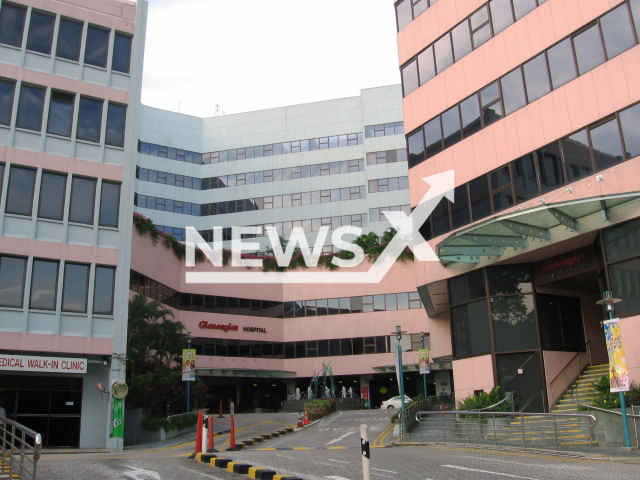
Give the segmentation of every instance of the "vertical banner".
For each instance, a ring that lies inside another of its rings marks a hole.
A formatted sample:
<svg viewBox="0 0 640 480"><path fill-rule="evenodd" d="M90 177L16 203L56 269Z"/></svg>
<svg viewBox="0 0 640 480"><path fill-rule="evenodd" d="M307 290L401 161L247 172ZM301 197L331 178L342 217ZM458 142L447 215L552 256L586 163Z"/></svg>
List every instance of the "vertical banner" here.
<svg viewBox="0 0 640 480"><path fill-rule="evenodd" d="M397 347L396 349L395 364L396 374L398 385L398 391L400 396L402 392L401 381L401 376L403 372L401 371L400 366L400 360L401 360L399 356L401 353L399 354L399 350Z"/></svg>
<svg viewBox="0 0 640 480"><path fill-rule="evenodd" d="M626 360L624 352L620 327L618 318L612 320L604 321L605 336L610 366L610 390L612 393L619 392L625 392L630 390L630 382Z"/></svg>
<svg viewBox="0 0 640 480"><path fill-rule="evenodd" d="M430 374L430 368L429 349L419 349L418 352L419 365L420 369L420 374Z"/></svg>
<svg viewBox="0 0 640 480"><path fill-rule="evenodd" d="M369 398L369 386L362 386L361 389L361 395L362 399L368 400Z"/></svg>
<svg viewBox="0 0 640 480"><path fill-rule="evenodd" d="M118 399L112 396L111 416L110 433L109 437L112 438L117 437L124 438L124 420L123 401L122 399Z"/></svg>
<svg viewBox="0 0 640 480"><path fill-rule="evenodd" d="M195 381L196 363L196 353L195 349L183 349L182 362L182 381Z"/></svg>

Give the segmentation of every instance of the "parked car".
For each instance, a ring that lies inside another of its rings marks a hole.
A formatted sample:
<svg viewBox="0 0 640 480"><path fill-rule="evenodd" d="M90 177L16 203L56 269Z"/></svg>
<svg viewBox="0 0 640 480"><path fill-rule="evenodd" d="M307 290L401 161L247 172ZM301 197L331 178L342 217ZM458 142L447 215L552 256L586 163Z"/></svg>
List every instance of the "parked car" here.
<svg viewBox="0 0 640 480"><path fill-rule="evenodd" d="M385 401L383 401L380 408L384 409L385 408L389 409L392 408L398 408L398 409L402 408L402 403L401 396L397 396L389 399ZM405 395L405 406L409 404L412 400L412 399Z"/></svg>

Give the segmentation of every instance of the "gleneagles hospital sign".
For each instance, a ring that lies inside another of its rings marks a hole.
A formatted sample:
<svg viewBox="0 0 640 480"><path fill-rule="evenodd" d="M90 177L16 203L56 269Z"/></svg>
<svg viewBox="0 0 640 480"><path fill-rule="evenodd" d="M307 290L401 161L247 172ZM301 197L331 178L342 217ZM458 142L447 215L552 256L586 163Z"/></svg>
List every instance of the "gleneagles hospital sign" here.
<svg viewBox="0 0 640 480"><path fill-rule="evenodd" d="M403 212L383 212L397 233L368 271L349 272L343 270L362 264L365 255L362 248L343 239L344 235L360 236L363 230L357 226L341 227L333 231L331 239L333 244L353 253L355 258L347 260L334 257L331 262L342 269L328 272L306 271L265 272L228 271L186 272L186 283L207 284L313 284L327 283L348 284L358 283L365 284L380 283L405 248L409 247L418 261L439 261L438 257L418 231L444 196L454 202L454 170L423 178L430 188L409 217ZM320 229L312 249L310 248L302 227L297 227L292 230L286 250L282 249L276 227L265 227L270 242L279 267L288 267L298 244L308 267L316 267L329 230L327 225ZM194 227L186 227L186 267L195 267L195 247L200 248L209 261L216 267L223 267L222 226L213 226L213 248L203 239ZM231 266L236 267L262 267L262 259L242 259L242 251L256 251L259 247L258 242L241 242L242 234L259 234L258 227L232 227Z"/></svg>
<svg viewBox="0 0 640 480"><path fill-rule="evenodd" d="M216 324L210 323L206 321L199 322L199 329L220 330L226 333L230 331L238 331L239 326L230 324ZM267 333L266 328L258 327L246 327L246 326L242 328L244 332L248 332Z"/></svg>

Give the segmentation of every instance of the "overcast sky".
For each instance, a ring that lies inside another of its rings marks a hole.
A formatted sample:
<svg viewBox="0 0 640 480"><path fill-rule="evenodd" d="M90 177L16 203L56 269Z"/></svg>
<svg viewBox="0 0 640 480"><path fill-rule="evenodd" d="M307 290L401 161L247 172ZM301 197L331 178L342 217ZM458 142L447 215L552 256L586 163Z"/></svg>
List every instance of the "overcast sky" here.
<svg viewBox="0 0 640 480"><path fill-rule="evenodd" d="M202 117L214 116L216 104L227 114L359 95L360 89L400 83L393 2L387 0L150 0L148 18L142 94L142 101L145 105L176 111Z"/></svg>

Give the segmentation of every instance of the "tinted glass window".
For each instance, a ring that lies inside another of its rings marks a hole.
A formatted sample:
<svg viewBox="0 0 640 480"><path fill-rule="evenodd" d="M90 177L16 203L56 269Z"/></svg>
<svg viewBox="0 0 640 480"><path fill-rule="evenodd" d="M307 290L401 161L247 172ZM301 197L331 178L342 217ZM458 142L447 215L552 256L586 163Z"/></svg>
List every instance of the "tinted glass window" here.
<svg viewBox="0 0 640 480"><path fill-rule="evenodd" d="M62 58L74 61L79 61L80 49L83 25L77 22L61 18L59 26L58 38L56 52L56 56Z"/></svg>
<svg viewBox="0 0 640 480"><path fill-rule="evenodd" d="M633 19L635 26L636 31L638 36L640 36L640 0L630 0L629 2L632 13Z"/></svg>
<svg viewBox="0 0 640 480"><path fill-rule="evenodd" d="M640 257L614 264L609 266L609 273L611 280L611 285L616 297L623 301L616 305L616 314L622 314L640 311L640 285L637 280L640 276Z"/></svg>
<svg viewBox="0 0 640 480"><path fill-rule="evenodd" d="M624 160L617 123L618 122L614 119L605 124L590 130L593 150L596 170L598 172L617 164Z"/></svg>
<svg viewBox="0 0 640 480"><path fill-rule="evenodd" d="M460 118L458 106L456 105L442 114L442 124L444 140L444 148L448 148L461 140L461 135Z"/></svg>
<svg viewBox="0 0 640 480"><path fill-rule="evenodd" d="M11 121L12 110L13 104L13 96L15 87L15 83L0 81L0 124L9 125Z"/></svg>
<svg viewBox="0 0 640 480"><path fill-rule="evenodd" d="M491 213L491 205L490 201L488 179L485 174L469 183L469 189L471 200L472 217L473 221L477 221L490 215Z"/></svg>
<svg viewBox="0 0 640 480"><path fill-rule="evenodd" d="M538 188L533 153L520 158L512 163L512 169L514 186L515 190L516 202L518 204L536 197L538 196Z"/></svg>
<svg viewBox="0 0 640 480"><path fill-rule="evenodd" d="M44 89L27 86L23 84L21 90L17 116L16 127L37 131L41 131L41 125L44 97L45 91Z"/></svg>
<svg viewBox="0 0 640 480"><path fill-rule="evenodd" d="M409 168L410 168L423 162L425 159L424 145L423 134L421 130L420 130L408 138Z"/></svg>
<svg viewBox="0 0 640 480"><path fill-rule="evenodd" d="M41 187L39 201L38 216L42 218L46 218L58 220L62 220L63 216L65 195L67 176L53 173L43 172L41 180Z"/></svg>
<svg viewBox="0 0 640 480"><path fill-rule="evenodd" d="M440 121L440 117L439 116L424 125L424 135L426 146L427 159L443 150L442 141L442 133Z"/></svg>
<svg viewBox="0 0 640 480"><path fill-rule="evenodd" d="M504 109L504 114L508 115L521 108L526 105L526 101L521 70L519 68L502 77L501 81Z"/></svg>
<svg viewBox="0 0 640 480"><path fill-rule="evenodd" d="M510 207L514 204L513 194L511 188L507 188L497 193L492 195L493 203L493 208L494 214Z"/></svg>
<svg viewBox="0 0 640 480"><path fill-rule="evenodd" d="M115 269L107 267L100 267L96 266L95 275L95 283L94 296L93 313L98 314L109 315L113 314L114 279Z"/></svg>
<svg viewBox="0 0 640 480"><path fill-rule="evenodd" d="M600 19L607 57L610 59L629 49L635 45L635 41L632 30L630 19L628 13L627 6L624 4L611 12L605 15Z"/></svg>
<svg viewBox="0 0 640 480"><path fill-rule="evenodd" d="M565 185L559 148L556 142L537 151L538 168L540 179L541 193L543 194Z"/></svg>
<svg viewBox="0 0 640 480"><path fill-rule="evenodd" d="M538 339L533 299L533 295L522 295L518 296L496 297L491 299L491 308L496 351L501 352L519 350L528 350L538 348Z"/></svg>
<svg viewBox="0 0 640 480"><path fill-rule="evenodd" d="M462 124L464 137L467 137L475 133L481 129L480 112L478 98L477 94L474 95L460 103L460 108L462 120Z"/></svg>
<svg viewBox="0 0 640 480"><path fill-rule="evenodd" d="M95 193L96 180L77 177L74 177L72 182L71 199L71 203L69 215L69 221L72 222L92 224L93 220Z"/></svg>
<svg viewBox="0 0 640 480"><path fill-rule="evenodd" d="M445 233L449 232L451 230L449 216L449 201L443 197L434 210L431 216L433 232L433 236L436 237Z"/></svg>
<svg viewBox="0 0 640 480"><path fill-rule="evenodd" d="M539 412L544 411L543 391L545 387L542 374L540 357L538 352L529 352L527 353L520 353L496 355L496 369L498 377L498 384L500 387L500 392L514 392L516 403L518 409L527 412Z"/></svg>
<svg viewBox="0 0 640 480"><path fill-rule="evenodd" d="M409 94L419 87L419 83L417 67L417 62L413 61L402 70L402 78L405 96Z"/></svg>
<svg viewBox="0 0 640 480"><path fill-rule="evenodd" d="M451 316L454 350L454 356L459 357L477 355L491 351L491 340L487 304L485 300L480 301L457 307L451 308Z"/></svg>
<svg viewBox="0 0 640 480"><path fill-rule="evenodd" d="M494 35L496 35L512 24L514 20L511 8L511 0L491 0L490 5L491 15Z"/></svg>
<svg viewBox="0 0 640 480"><path fill-rule="evenodd" d="M129 73L131 48L131 37L115 33L112 65L112 70L124 73Z"/></svg>
<svg viewBox="0 0 640 480"><path fill-rule="evenodd" d="M434 44L434 48L436 67L438 74L453 64L453 54L451 48L451 40L449 34L447 34L438 40Z"/></svg>
<svg viewBox="0 0 640 480"><path fill-rule="evenodd" d="M3 256L0 259L0 306L7 307L15 307L19 308L23 305L26 259Z"/></svg>
<svg viewBox="0 0 640 480"><path fill-rule="evenodd" d="M50 56L51 51L53 30L55 17L32 11L31 15L29 31L27 41L27 50L29 50L45 54Z"/></svg>
<svg viewBox="0 0 640 480"><path fill-rule="evenodd" d="M636 105L625 110L619 114L625 144L625 148L628 158L633 158L640 155L640 105Z"/></svg>
<svg viewBox="0 0 640 480"><path fill-rule="evenodd" d="M5 212L20 215L31 216L32 212L33 197L36 171L29 169L12 167L10 173Z"/></svg>
<svg viewBox="0 0 640 480"><path fill-rule="evenodd" d="M50 107L47 128L47 133L70 137L71 135L73 113L74 95L58 92L52 92L50 102Z"/></svg>
<svg viewBox="0 0 640 480"><path fill-rule="evenodd" d="M545 56L543 53L526 63L523 67L525 81L528 99L529 102L533 102L544 95L550 92L549 76Z"/></svg>
<svg viewBox="0 0 640 480"><path fill-rule="evenodd" d="M592 174L593 172L591 157L588 138L586 130L582 130L562 140L563 153L568 177L568 182L571 183Z"/></svg>
<svg viewBox="0 0 640 480"><path fill-rule="evenodd" d="M608 263L640 254L640 220L633 221L624 223L620 225L604 230L604 242Z"/></svg>
<svg viewBox="0 0 640 480"><path fill-rule="evenodd" d="M530 269L522 265L509 265L502 267L495 267L487 269L487 273L489 288L489 293L491 296L502 295L523 294L532 292L532 278Z"/></svg>
<svg viewBox="0 0 640 480"><path fill-rule="evenodd" d="M471 52L472 48L471 43L471 36L469 28L469 24L466 20L451 30L454 51L455 61L458 61Z"/></svg>
<svg viewBox="0 0 640 480"><path fill-rule="evenodd" d="M95 27L89 26L87 34L84 63L104 68L106 68L109 38L109 31Z"/></svg>
<svg viewBox="0 0 640 480"><path fill-rule="evenodd" d="M81 96L78 120L77 137L79 139L98 143L100 140L100 129L102 109L103 102L99 100L95 100L84 97Z"/></svg>
<svg viewBox="0 0 640 480"><path fill-rule="evenodd" d="M65 267L63 288L62 307L63 311L79 312L86 313L87 293L89 270L89 265L66 263Z"/></svg>
<svg viewBox="0 0 640 480"><path fill-rule="evenodd" d="M566 39L548 50L547 53L553 88L556 89L572 80L577 76L570 39Z"/></svg>
<svg viewBox="0 0 640 480"><path fill-rule="evenodd" d="M424 84L434 77L436 74L434 59L433 54L433 47L431 46L418 55L419 76L420 78L420 85Z"/></svg>
<svg viewBox="0 0 640 480"><path fill-rule="evenodd" d="M468 201L467 185L461 185L454 190L454 202L451 206L451 212L453 227L455 229L470 223L470 217Z"/></svg>
<svg viewBox="0 0 640 480"><path fill-rule="evenodd" d="M107 123L105 144L109 145L124 147L124 135L125 123L126 107L110 103L108 107Z"/></svg>
<svg viewBox="0 0 640 480"><path fill-rule="evenodd" d="M397 22L398 30L401 30L407 26L413 19L412 11L411 0L405 0L397 5L396 8Z"/></svg>
<svg viewBox="0 0 640 480"><path fill-rule="evenodd" d="M589 71L604 62L605 58L598 26L594 26L573 38L579 72L581 75Z"/></svg>
<svg viewBox="0 0 640 480"><path fill-rule="evenodd" d="M55 310L56 302L56 290L58 274L58 262L45 261L39 260L34 260L33 264L32 279L30 297L30 309Z"/></svg>
<svg viewBox="0 0 640 480"><path fill-rule="evenodd" d="M520 19L533 10L537 7L536 0L513 0L513 4L516 20Z"/></svg>
<svg viewBox="0 0 640 480"><path fill-rule="evenodd" d="M102 185L101 194L100 208L99 225L103 226L118 227L119 196L120 192L120 185L103 181Z"/></svg>
<svg viewBox="0 0 640 480"><path fill-rule="evenodd" d="M3 2L0 13L0 43L17 47L21 47L26 13L26 8L17 7Z"/></svg>

